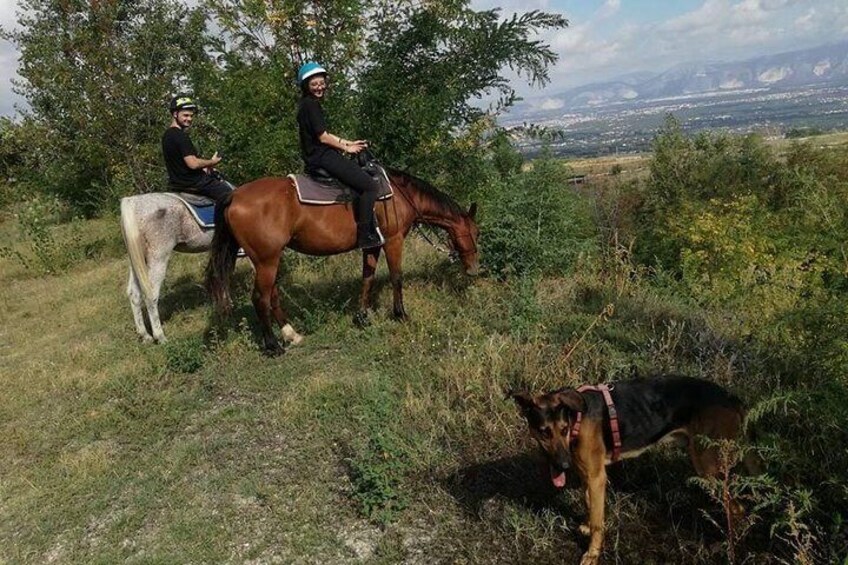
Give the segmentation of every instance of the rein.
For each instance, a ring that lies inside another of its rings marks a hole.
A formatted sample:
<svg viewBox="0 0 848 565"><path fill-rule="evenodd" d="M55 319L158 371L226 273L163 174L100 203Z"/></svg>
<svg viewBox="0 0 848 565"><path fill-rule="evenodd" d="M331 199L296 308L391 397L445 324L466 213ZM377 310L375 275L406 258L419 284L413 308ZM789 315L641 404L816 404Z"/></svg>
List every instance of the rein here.
<svg viewBox="0 0 848 565"><path fill-rule="evenodd" d="M613 441L613 452L611 458L612 463L619 460L622 446L617 412L610 393L613 388L608 385L602 384L600 385L584 385L576 389L578 393L591 392L599 392L603 395L609 415L611 432ZM569 448L573 440L577 439L580 429L582 417L582 412L577 412L576 419L570 431L568 440Z"/></svg>

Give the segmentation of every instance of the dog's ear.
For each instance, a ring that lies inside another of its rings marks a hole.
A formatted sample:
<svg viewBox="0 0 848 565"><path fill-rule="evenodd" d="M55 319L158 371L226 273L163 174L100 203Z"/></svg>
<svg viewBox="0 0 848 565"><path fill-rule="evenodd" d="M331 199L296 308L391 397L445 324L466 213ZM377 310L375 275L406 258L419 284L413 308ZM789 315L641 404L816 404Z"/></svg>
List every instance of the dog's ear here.
<svg viewBox="0 0 848 565"><path fill-rule="evenodd" d="M531 411L535 407L535 403L534 399L532 395L526 392L521 391L509 393L510 395L525 415Z"/></svg>
<svg viewBox="0 0 848 565"><path fill-rule="evenodd" d="M575 390L565 390L557 393L557 399L561 405L575 412L584 412L586 409L586 404L582 395Z"/></svg>

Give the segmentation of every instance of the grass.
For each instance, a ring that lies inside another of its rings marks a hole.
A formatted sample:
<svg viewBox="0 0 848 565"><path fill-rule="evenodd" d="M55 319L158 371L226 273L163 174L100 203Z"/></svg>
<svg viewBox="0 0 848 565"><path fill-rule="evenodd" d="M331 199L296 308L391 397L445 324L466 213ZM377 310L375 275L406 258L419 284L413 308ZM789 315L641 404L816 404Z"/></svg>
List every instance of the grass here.
<svg viewBox="0 0 848 565"><path fill-rule="evenodd" d="M227 335L209 337L210 309L200 285L204 256L175 255L163 290L162 317L169 344L146 346L136 340L125 292L126 260L118 251L121 239L115 217L84 223L84 238L103 240L97 259L85 259L60 275L35 275L9 259L0 259L0 397L0 434L5 440L0 456L0 563L331 562L397 563L576 562L586 545L574 532L586 512L577 485L557 494L545 479L519 416L503 391L519 385L537 390L628 375L632 369L674 369L727 382L737 381L742 367L726 354L732 344L720 317L698 312L679 300L647 290L602 282L590 271L525 283L465 279L457 267L415 237L406 243L405 301L410 323L391 321L391 290L382 264L372 325L361 331L352 325L360 258L353 254L319 260L288 255L280 282L295 327L308 335L303 344L272 360L261 355L256 345L255 317L249 302L250 271L245 264L238 268L235 315ZM721 538L699 511L721 512L684 479L690 474L682 452L661 450L613 469L608 515L607 562L713 562L721 556ZM564 355L610 302L616 307L612 316L594 327L570 357ZM8 215L0 225L14 247L24 248Z"/></svg>

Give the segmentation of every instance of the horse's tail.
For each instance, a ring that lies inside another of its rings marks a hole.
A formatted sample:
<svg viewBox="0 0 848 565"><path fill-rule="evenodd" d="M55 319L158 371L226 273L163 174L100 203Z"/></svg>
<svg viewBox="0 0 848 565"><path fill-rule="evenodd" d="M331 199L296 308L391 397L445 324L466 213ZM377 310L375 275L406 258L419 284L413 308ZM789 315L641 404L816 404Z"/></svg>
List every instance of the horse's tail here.
<svg viewBox="0 0 848 565"><path fill-rule="evenodd" d="M152 284L149 277L148 271L140 236L134 206L130 196L121 199L121 228L128 254L132 271L138 283L143 296L145 300L152 295Z"/></svg>
<svg viewBox="0 0 848 565"><path fill-rule="evenodd" d="M211 295L214 303L219 312L226 314L230 311L232 304L230 296L230 279L234 269L238 249L238 245L227 222L225 213L232 200L232 192L217 202L215 210L215 230L210 252L210 257L206 269L206 288Z"/></svg>

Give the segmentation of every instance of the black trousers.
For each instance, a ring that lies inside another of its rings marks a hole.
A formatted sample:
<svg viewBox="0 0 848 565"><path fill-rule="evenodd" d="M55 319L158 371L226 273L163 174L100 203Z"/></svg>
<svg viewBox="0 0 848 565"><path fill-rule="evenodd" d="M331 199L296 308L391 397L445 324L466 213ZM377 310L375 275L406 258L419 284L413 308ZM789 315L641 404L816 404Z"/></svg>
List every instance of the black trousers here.
<svg viewBox="0 0 848 565"><path fill-rule="evenodd" d="M225 196L229 194L234 188L232 185L223 180L216 179L210 176L206 182L195 187L184 189L185 191L199 194L211 198L217 203Z"/></svg>
<svg viewBox="0 0 848 565"><path fill-rule="evenodd" d="M328 150L316 160L314 164L325 169L336 178L356 192L358 196L355 211L355 216L358 223L372 222L375 204L378 192L378 186L377 181L366 173L355 163L334 150Z"/></svg>

